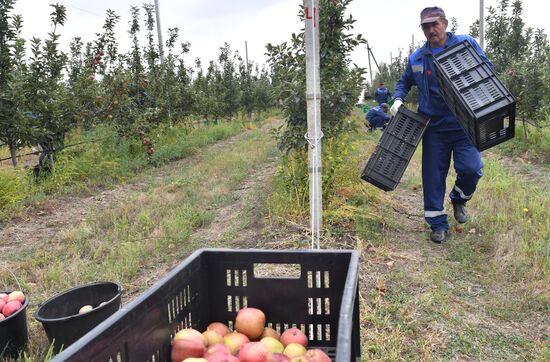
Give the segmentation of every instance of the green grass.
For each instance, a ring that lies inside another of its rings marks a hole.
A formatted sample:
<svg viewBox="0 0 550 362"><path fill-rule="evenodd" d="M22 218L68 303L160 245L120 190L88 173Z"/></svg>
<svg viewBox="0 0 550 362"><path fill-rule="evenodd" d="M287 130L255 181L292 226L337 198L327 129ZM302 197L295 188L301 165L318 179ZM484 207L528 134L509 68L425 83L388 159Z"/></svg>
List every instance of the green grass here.
<svg viewBox="0 0 550 362"><path fill-rule="evenodd" d="M144 168L158 166L177 159L188 157L207 145L228 138L242 131L243 123L240 119L214 126L191 129L183 127L161 128L150 133L157 152L150 157L138 139L118 139L113 128L101 126L92 131L83 134L77 133L69 137L67 143L74 143L78 141L99 139L99 141L68 148L58 154L54 172L37 182L33 178L31 174L20 169L0 168L0 192L0 220L11 217L24 207L40 201L52 194L86 191L91 188L112 185L128 179L139 173Z"/></svg>
<svg viewBox="0 0 550 362"><path fill-rule="evenodd" d="M527 123L524 126L521 120L516 119L515 138L507 141L499 145L494 149L498 152L512 156L519 156L540 164L546 164L550 163L550 113L546 119L539 120L540 127L535 127Z"/></svg>
<svg viewBox="0 0 550 362"><path fill-rule="evenodd" d="M449 204L451 228L450 242L440 247L429 243L422 215L420 145L413 158L398 189L391 193L384 193L355 179L378 141L381 133L365 133L355 140L361 156L347 158L344 175L331 191L338 195L326 210L325 216L331 223L326 237L345 236L351 226L358 241L355 247L362 252L362 284L368 288L362 291L361 325L363 360L451 360L462 359L485 360L548 360L547 337L544 333L550 311L550 204L550 195L539 185L506 168L493 158L486 157L483 177L474 198L468 205L471 220L461 228L456 227ZM411 211L414 222L402 223L410 214L398 216L402 206L393 199L397 193L418 194L418 211ZM447 191L451 189L454 178L452 172L448 179Z"/></svg>
<svg viewBox="0 0 550 362"><path fill-rule="evenodd" d="M47 241L44 245L31 246L15 251L13 256L2 255L9 258L11 266L32 298L30 313L45 299L66 288L96 280L110 280L118 282L125 286L126 292L138 292L146 288L151 281L146 271L153 270L164 263L172 264L200 247L221 246L217 240L206 245L204 240L194 240L190 237L195 229L217 222L214 217L219 208L233 203L238 199L231 194L254 170L274 156L275 142L264 130L253 129L222 148L214 146L201 151L196 160L185 167L171 170L160 179L149 179L149 187L144 191L135 193L128 201L109 209L100 209L90 214L82 225L66 230L60 239ZM46 353L47 346L39 325L30 320L31 345L28 351L30 360L42 360ZM236 237L243 224L225 230L222 239Z"/></svg>

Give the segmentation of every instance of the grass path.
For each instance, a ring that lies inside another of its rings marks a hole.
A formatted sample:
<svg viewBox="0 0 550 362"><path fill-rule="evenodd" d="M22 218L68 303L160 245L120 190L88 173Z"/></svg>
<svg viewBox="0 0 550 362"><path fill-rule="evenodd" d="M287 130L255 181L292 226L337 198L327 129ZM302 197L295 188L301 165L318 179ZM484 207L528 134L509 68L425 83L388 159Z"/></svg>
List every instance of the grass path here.
<svg viewBox="0 0 550 362"><path fill-rule="evenodd" d="M293 249L310 247L307 220L302 223L271 223L266 216L266 199L272 191L270 181L277 171L275 144L268 131L280 121L272 120L259 129L254 129L207 147L194 156L155 169L143 170L143 174L130 183L92 195L73 195L50 200L22 219L14 220L0 231L0 239L8 240L3 246L0 263L15 271L32 297L29 316L40 302L63 289L98 279L120 281L125 287L125 303L147 288L190 253L200 247L259 248ZM550 359L548 347L550 339L550 292L544 278L525 280L509 275L500 265L507 265L501 239L512 238L521 230L511 226L491 226L487 206L483 206L494 182L493 167L503 164L511 180L521 176L523 168L510 167L512 161L488 154L489 171L469 209L473 219L463 227L457 227L453 221L450 243L437 246L428 240L428 230L423 221L418 154L414 158L398 188L390 193L377 192L377 217L364 238L350 228L338 234L325 235L322 241L323 248L354 248L361 253L360 294L362 350L363 360L525 361ZM29 317L31 343L28 350L32 360L42 360L48 343L41 326ZM529 168L532 178L524 182L536 184L538 192L545 189L547 176L532 164ZM369 154L377 139L371 134L363 144L363 154ZM504 206L496 204L492 213L498 214ZM533 222L540 222L538 214L533 216ZM490 226L498 231L485 232Z"/></svg>
<svg viewBox="0 0 550 362"><path fill-rule="evenodd" d="M517 361L548 360L550 336L550 288L542 282L526 284L519 280L511 280L509 275L498 267L499 261L495 252L502 241L485 231L483 215L487 210L482 207L488 191L482 179L477 197L467 206L472 220L462 227L452 220L452 207L446 206L451 221L450 240L446 244L438 245L429 242L429 231L423 220L418 153L409 166L400 185L394 192L381 194L384 206L380 209L383 228L375 240L362 247L362 331L364 358L375 360L394 360ZM522 182L533 183L543 191L549 180L536 166L531 165L530 170L535 177L528 179L522 178ZM507 177L514 178L523 176L516 171L521 168L509 167L513 162L489 153L486 157L487 162L501 162L509 173ZM494 207L509 207L503 203ZM546 184L540 182L541 175Z"/></svg>
<svg viewBox="0 0 550 362"><path fill-rule="evenodd" d="M32 316L38 304L64 289L96 280L112 280L124 285L123 304L147 288L190 253L200 247L255 247L261 235L257 231L262 229L263 214L257 210L267 194L265 188L277 168L275 140L269 135L269 130L281 121L270 119L259 128L246 131L229 139L204 148L194 156L154 169L147 169L131 183L92 195L82 196L74 195L50 200L34 213L18 220L12 220L1 232L6 241L0 258L0 263L16 273L31 298L28 314L30 342L27 352L32 360L43 360L48 345L44 330ZM1 282L10 283L5 277Z"/></svg>

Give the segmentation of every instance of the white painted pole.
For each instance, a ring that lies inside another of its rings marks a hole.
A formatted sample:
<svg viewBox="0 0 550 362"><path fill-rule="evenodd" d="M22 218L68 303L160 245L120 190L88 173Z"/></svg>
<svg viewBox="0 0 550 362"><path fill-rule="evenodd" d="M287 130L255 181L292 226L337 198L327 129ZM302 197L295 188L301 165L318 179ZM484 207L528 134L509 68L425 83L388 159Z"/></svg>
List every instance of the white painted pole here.
<svg viewBox="0 0 550 362"><path fill-rule="evenodd" d="M159 0L155 0L155 10L157 29L159 47L159 51L160 63L162 64L164 63L163 50L163 45L162 34L160 18L159 4Z"/></svg>
<svg viewBox="0 0 550 362"><path fill-rule="evenodd" d="M308 142L308 158L310 189L311 240L312 248L320 248L320 231L322 223L322 175L321 142L322 135L321 124L321 100L320 77L319 44L319 11L318 0L304 0L305 18L306 74L307 126L307 133L305 136Z"/></svg>
<svg viewBox="0 0 550 362"><path fill-rule="evenodd" d="M483 50L484 48L484 0L480 0L480 11L479 26L480 46Z"/></svg>

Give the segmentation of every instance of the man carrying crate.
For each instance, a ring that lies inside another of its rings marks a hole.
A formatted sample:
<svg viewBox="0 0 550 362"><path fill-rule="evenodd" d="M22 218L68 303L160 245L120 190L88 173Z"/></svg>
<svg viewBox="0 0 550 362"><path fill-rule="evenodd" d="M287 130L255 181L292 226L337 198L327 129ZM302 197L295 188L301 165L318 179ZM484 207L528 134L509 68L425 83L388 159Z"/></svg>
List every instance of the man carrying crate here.
<svg viewBox="0 0 550 362"><path fill-rule="evenodd" d="M430 237L433 242L441 243L446 240L449 226L444 206L446 182L452 155L457 176L454 186L449 195L453 208L455 220L460 223L465 223L467 219L465 203L471 199L482 174L482 163L480 153L470 141L444 100L437 79L432 56L442 51L447 47L465 40L469 42L487 64L492 65L481 48L473 38L467 35L457 35L446 31L448 24L444 11L438 7L428 7L421 11L421 26L427 40L424 45L411 54L406 70L397 83L394 94L395 101L389 112L395 115L413 85L417 86L419 91L418 102L418 111L430 117L430 122L423 137L422 170L422 178L424 197L424 216L432 231Z"/></svg>

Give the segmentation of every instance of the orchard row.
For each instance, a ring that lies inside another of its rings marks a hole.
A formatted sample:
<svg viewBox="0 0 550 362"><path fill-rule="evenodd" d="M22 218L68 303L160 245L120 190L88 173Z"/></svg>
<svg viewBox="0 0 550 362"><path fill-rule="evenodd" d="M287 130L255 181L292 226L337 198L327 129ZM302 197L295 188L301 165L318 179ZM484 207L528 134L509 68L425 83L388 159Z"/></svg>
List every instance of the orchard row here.
<svg viewBox="0 0 550 362"><path fill-rule="evenodd" d="M21 148L39 145L43 149L55 152L64 146L67 133L76 128L90 129L101 123L108 123L115 127L119 136L141 138L149 155L156 151L143 134L162 124L190 123L196 119L217 121L230 118L239 113L250 115L273 106L270 77L267 71L248 64L226 44L220 47L218 59L204 64L198 58L189 66L184 59L190 48L189 42L180 42L177 28L168 29L168 38L165 45L164 60L161 64L159 48L152 33L154 26L154 7L150 4L130 8L132 18L128 32L133 45L127 53L120 53L115 27L121 18L109 9L102 29L94 29L95 40L85 43L78 36L70 41L69 52L61 51L62 30L68 14L64 5L52 5L52 14L42 14L50 17L52 27L46 39L25 39L20 36L25 23L22 16L13 14L13 6L17 0L7 0L0 2L0 142L9 147L14 167L17 162L15 155Z"/></svg>

